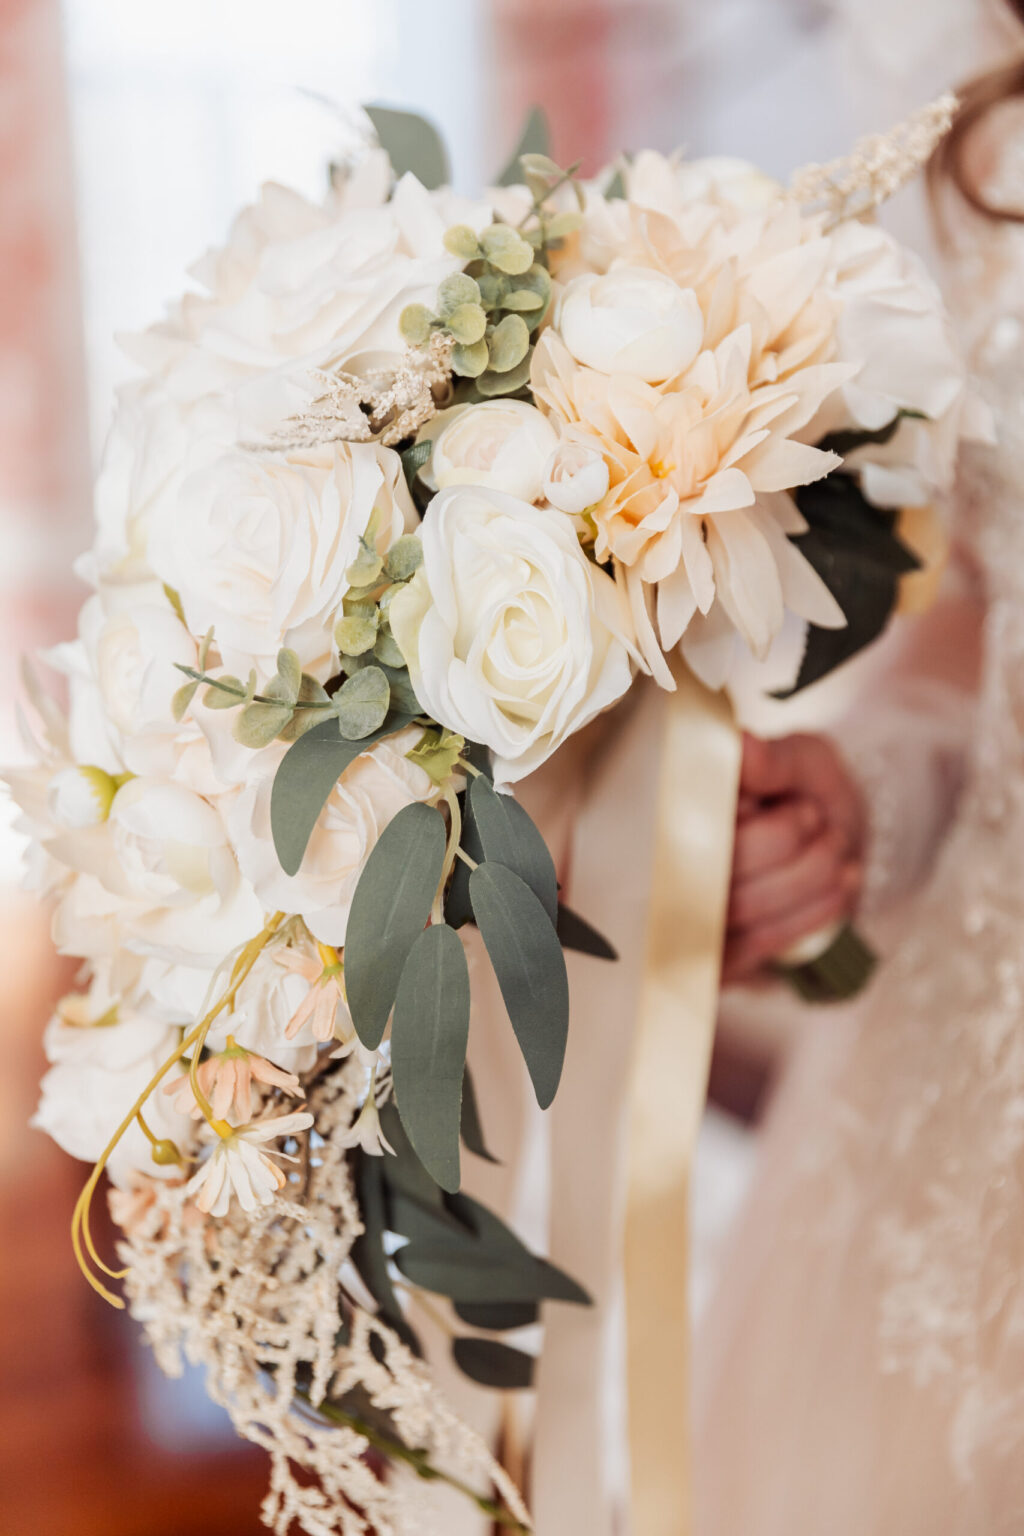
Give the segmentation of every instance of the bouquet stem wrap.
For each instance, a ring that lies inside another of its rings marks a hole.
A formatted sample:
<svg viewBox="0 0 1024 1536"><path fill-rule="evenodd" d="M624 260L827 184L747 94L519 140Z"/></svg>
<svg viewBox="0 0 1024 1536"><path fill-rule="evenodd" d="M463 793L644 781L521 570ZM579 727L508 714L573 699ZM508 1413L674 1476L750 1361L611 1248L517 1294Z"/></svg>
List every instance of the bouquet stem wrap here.
<svg viewBox="0 0 1024 1536"><path fill-rule="evenodd" d="M589 1535L684 1536L691 1530L688 1443L690 1326L687 1294L690 1172L703 1103L715 1023L742 744L727 699L707 691L680 665L676 671L677 693L643 688L601 757L574 832L571 878L573 897L616 943L621 959L613 968L577 956L570 960L573 1016L566 1076L551 1114L551 1226L553 1257L572 1266L595 1299L594 1309L550 1308L538 1383L533 1505L538 1533L586 1529ZM620 1375L623 1240L625 1249L628 1426L615 1423ZM621 1439L626 1438L630 1467L629 1524L621 1520Z"/></svg>

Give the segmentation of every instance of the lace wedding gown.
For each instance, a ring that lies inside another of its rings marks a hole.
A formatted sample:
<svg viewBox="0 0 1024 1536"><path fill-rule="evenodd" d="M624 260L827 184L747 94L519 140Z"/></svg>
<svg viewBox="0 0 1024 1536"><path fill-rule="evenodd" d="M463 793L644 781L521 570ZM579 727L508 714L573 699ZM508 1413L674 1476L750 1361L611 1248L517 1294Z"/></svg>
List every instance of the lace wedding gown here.
<svg viewBox="0 0 1024 1536"><path fill-rule="evenodd" d="M696 1468L699 1536L1015 1536L1024 1531L1024 233L986 226L958 280L969 301L976 367L996 416L999 447L979 452L965 466L961 531L983 573L986 595L984 678L958 817L914 910L912 926L886 964L862 1009L818 1022L770 1116L760 1178L698 1352ZM1023 132L1005 154L1001 179L1009 204L1024 205ZM887 794L899 806L902 751L895 740ZM898 814L889 856L899 858Z"/></svg>

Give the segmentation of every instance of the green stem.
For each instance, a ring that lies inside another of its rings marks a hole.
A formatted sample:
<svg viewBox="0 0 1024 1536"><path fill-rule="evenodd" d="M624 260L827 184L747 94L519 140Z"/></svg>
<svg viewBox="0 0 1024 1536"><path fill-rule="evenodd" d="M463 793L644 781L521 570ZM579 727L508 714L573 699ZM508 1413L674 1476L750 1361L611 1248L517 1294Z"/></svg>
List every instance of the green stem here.
<svg viewBox="0 0 1024 1536"><path fill-rule="evenodd" d="M174 665L191 680L222 691L242 701L246 701L279 706L286 701L273 699L256 693L249 701L247 692L197 670L182 664ZM303 702L293 707L300 710L330 709L334 707L332 700Z"/></svg>
<svg viewBox="0 0 1024 1536"><path fill-rule="evenodd" d="M409 1465L423 1480L443 1482L468 1498L496 1523L521 1533L531 1533L532 1527L523 1524L497 1501L479 1494L469 1485L432 1464L426 1451L410 1448L400 1441L373 1427L357 1415L349 1413L326 1402L314 1406L305 1394L296 1394L324 1419L351 1429L365 1439L369 1445L389 1457Z"/></svg>

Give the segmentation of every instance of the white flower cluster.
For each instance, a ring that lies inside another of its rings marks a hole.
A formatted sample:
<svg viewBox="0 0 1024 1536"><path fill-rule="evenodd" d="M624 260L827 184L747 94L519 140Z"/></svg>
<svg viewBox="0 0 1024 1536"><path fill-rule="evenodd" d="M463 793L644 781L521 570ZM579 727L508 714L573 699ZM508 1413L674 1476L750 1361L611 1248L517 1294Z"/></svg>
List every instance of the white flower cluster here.
<svg viewBox="0 0 1024 1536"><path fill-rule="evenodd" d="M497 779L510 783L535 770L572 734L623 696L640 668L672 687L666 655L677 648L706 681L725 682L739 641L764 658L789 615L820 626L842 626L844 613L790 537L807 529L793 494L840 466L835 434L874 434L850 456L866 497L883 508L928 500L949 481L957 442L968 424L964 376L936 290L918 264L873 224L824 225L751 167L721 160L687 164L642 152L629 168L623 197L587 188L580 226L551 247L554 293L517 396L492 399L464 389L419 432L431 458L416 461L429 497L420 523L397 451L376 441L344 441L324 416L323 440L288 444L288 422L314 420L326 377L383 378L402 363L402 311L429 312L441 284L468 265L444 235L458 225L469 242L517 204L516 188L475 204L392 175L377 151L319 206L272 186L193 274L202 286L128 347L144 374L124 391L98 488L96 545L80 566L92 588L74 641L49 656L69 688L67 719L41 698L36 767L8 775L36 846L35 874L55 898L58 946L89 962L88 990L64 1002L46 1040L51 1060L37 1121L76 1156L95 1160L152 1077L179 1052L184 1062L117 1143L109 1164L116 1181L192 1172L199 1207L214 1214L270 1199L285 1179L268 1141L287 1147L311 1122L296 1102L319 1052L358 1050L345 1005L341 951L357 878L385 825L412 802L437 803L444 788L418 758L420 723L370 744L334 784L297 874L284 873L271 832L272 791L290 736L240 742L229 710L198 698L175 708L185 669L222 677L228 700L273 713L288 690L276 670L287 653L309 708L329 708L343 670L338 634L383 637L386 670L404 660L420 709L447 732L491 749ZM422 560L376 609L364 581L414 532ZM366 1052L367 1096L351 1136L376 1151L376 1054ZM191 1029L226 991L230 996L195 1047ZM517 262L520 239L483 243ZM464 336L478 323L463 306Z"/></svg>

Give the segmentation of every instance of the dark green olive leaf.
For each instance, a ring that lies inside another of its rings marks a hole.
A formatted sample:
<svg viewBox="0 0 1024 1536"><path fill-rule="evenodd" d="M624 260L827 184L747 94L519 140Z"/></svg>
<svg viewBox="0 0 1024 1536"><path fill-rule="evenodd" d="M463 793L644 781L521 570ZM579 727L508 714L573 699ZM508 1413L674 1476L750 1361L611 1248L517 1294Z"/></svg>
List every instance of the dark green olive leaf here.
<svg viewBox="0 0 1024 1536"><path fill-rule="evenodd" d="M469 1326L501 1332L514 1330L536 1324L539 1319L539 1306L535 1303L458 1303L454 1305L455 1314Z"/></svg>
<svg viewBox="0 0 1024 1536"><path fill-rule="evenodd" d="M489 779L481 775L473 780L469 795L475 826L487 861L501 864L514 871L531 889L541 902L552 923L556 921L558 901L556 872L552 857L542 836L522 805L510 795L497 793Z"/></svg>
<svg viewBox="0 0 1024 1536"><path fill-rule="evenodd" d="M550 135L546 117L541 107L535 106L529 112L512 156L497 180L497 185L506 186L523 184L523 169L520 162L523 155L531 154L546 156L550 149Z"/></svg>
<svg viewBox="0 0 1024 1536"><path fill-rule="evenodd" d="M876 430L855 429L828 434L816 445L823 451L833 452L845 457L864 445L885 445L893 439L904 419L927 419L921 412L901 409L897 412L889 423Z"/></svg>
<svg viewBox="0 0 1024 1536"><path fill-rule="evenodd" d="M473 913L469 898L469 866L460 859L456 859L446 898L445 917L450 926L459 928L473 921ZM484 861L484 854L467 792L459 798L462 809L462 829L459 847L476 865Z"/></svg>
<svg viewBox="0 0 1024 1536"><path fill-rule="evenodd" d="M446 846L446 832L443 817L437 809L420 803L405 806L385 828L369 856L353 896L346 930L345 973L347 999L356 1033L367 1048L376 1049L382 1039L408 956L426 925L441 876Z"/></svg>
<svg viewBox="0 0 1024 1536"><path fill-rule="evenodd" d="M571 950L614 962L619 957L610 942L578 914L564 904L559 902L556 929L563 950Z"/></svg>
<svg viewBox="0 0 1024 1536"><path fill-rule="evenodd" d="M545 1297L581 1305L591 1305L591 1299L587 1292L569 1275L548 1261L533 1256L514 1232L492 1211L467 1194L446 1195L446 1205L483 1244L527 1255L544 1271Z"/></svg>
<svg viewBox="0 0 1024 1536"><path fill-rule="evenodd" d="M442 923L423 930L416 939L404 964L395 999L391 1041L395 1101L412 1145L431 1177L446 1191L457 1191L460 1181L460 1130L463 1084L470 1015L469 973L465 953L456 932Z"/></svg>
<svg viewBox="0 0 1024 1536"><path fill-rule="evenodd" d="M389 1205L396 1200L406 1200L439 1213L445 1224L459 1220L450 1215L443 1205L443 1192L427 1172L412 1148L393 1099L389 1099L379 1110L382 1131L394 1154L381 1160ZM388 1219L391 1230L410 1237L401 1225L396 1225Z"/></svg>
<svg viewBox="0 0 1024 1536"><path fill-rule="evenodd" d="M563 953L549 915L533 891L515 872L502 865L485 862L470 874L469 893L475 919L484 941L541 1108L547 1108L555 1096L564 1060L569 1018L569 988Z"/></svg>
<svg viewBox="0 0 1024 1536"><path fill-rule="evenodd" d="M359 1151L354 1156L354 1171L356 1190L364 1231L354 1242L350 1252L352 1262L378 1307L380 1316L417 1354L421 1353L418 1341L405 1319L390 1278L389 1261L384 1248L384 1234L386 1230L386 1214L385 1193L382 1172L383 1160Z"/></svg>
<svg viewBox="0 0 1024 1536"><path fill-rule="evenodd" d="M387 153L397 177L411 172L429 191L448 184L450 173L447 153L440 134L431 122L419 115L374 104L364 108L373 124L380 145Z"/></svg>
<svg viewBox="0 0 1024 1536"><path fill-rule="evenodd" d="M461 1135L463 1143L469 1151L493 1164L497 1164L499 1160L491 1154L486 1145L483 1132L473 1078L467 1065L463 1085L461 1124Z"/></svg>
<svg viewBox="0 0 1024 1536"><path fill-rule="evenodd" d="M412 722L409 714L391 713L377 731L360 741L347 741L339 736L336 720L332 717L313 727L290 747L278 767L271 794L271 828L278 859L286 874L295 875L299 869L311 835L326 802L339 778L354 759L374 742L403 729Z"/></svg>
<svg viewBox="0 0 1024 1536"><path fill-rule="evenodd" d="M452 1350L454 1361L466 1376L481 1385L506 1390L522 1390L532 1386L536 1361L535 1357L497 1340L475 1337L460 1337L453 1341Z"/></svg>
<svg viewBox="0 0 1024 1536"><path fill-rule="evenodd" d="M402 452L401 457L403 469L408 486L411 492L418 475L430 459L433 447L433 442L431 438L414 444Z"/></svg>
<svg viewBox="0 0 1024 1536"><path fill-rule="evenodd" d="M805 533L790 536L794 545L820 575L847 618L846 627L832 630L809 625L804 655L795 686L776 696L786 698L828 675L879 637L897 607L901 577L919 568L920 561L897 537L897 513L871 506L852 476L835 472L819 482L798 488L794 498L809 527Z"/></svg>
<svg viewBox="0 0 1024 1536"><path fill-rule="evenodd" d="M349 677L333 697L333 706L341 736L348 741L362 740L377 730L385 720L390 704L390 687L387 677L379 667L370 664Z"/></svg>

